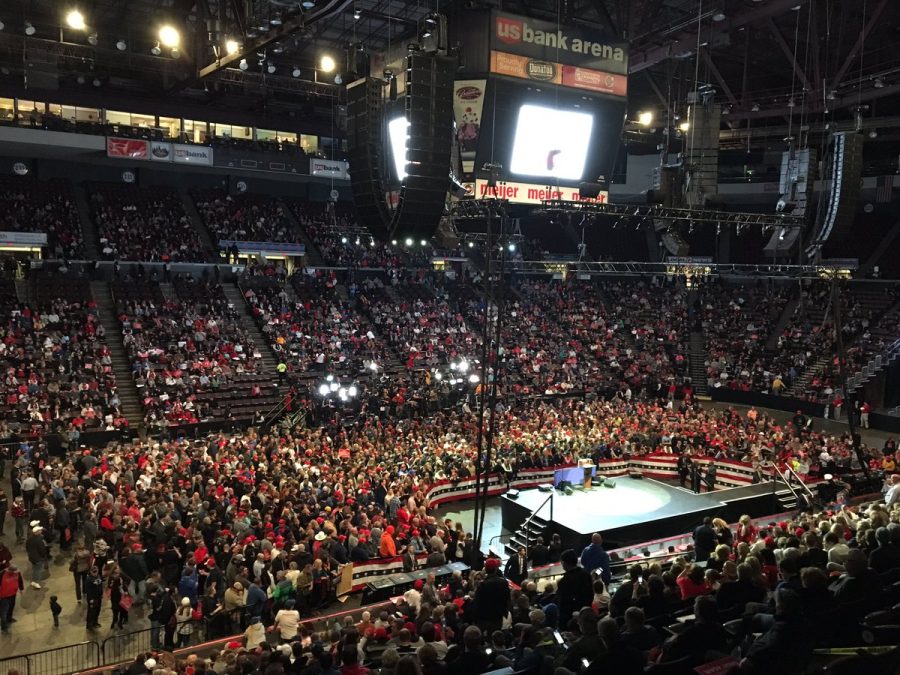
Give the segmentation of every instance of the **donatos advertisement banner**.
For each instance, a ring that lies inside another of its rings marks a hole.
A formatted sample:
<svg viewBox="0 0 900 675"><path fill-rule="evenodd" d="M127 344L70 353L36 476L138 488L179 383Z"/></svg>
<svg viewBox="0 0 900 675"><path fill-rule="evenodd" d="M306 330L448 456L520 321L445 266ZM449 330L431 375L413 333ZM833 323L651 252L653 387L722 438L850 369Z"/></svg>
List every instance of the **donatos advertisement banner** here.
<svg viewBox="0 0 900 675"><path fill-rule="evenodd" d="M463 173L469 173L473 171L482 117L486 84L486 80L482 79L475 80L459 80L454 83L454 113L456 124L456 131L462 164Z"/></svg>
<svg viewBox="0 0 900 675"><path fill-rule="evenodd" d="M495 12L492 16L490 43L491 49L542 61L575 66L625 76L628 71L627 44L600 32L572 26L562 26L558 24L500 12Z"/></svg>
<svg viewBox="0 0 900 675"><path fill-rule="evenodd" d="M553 84L623 97L627 96L627 77L623 75L555 62L535 59L513 54L492 50L491 55L491 72L499 75Z"/></svg>

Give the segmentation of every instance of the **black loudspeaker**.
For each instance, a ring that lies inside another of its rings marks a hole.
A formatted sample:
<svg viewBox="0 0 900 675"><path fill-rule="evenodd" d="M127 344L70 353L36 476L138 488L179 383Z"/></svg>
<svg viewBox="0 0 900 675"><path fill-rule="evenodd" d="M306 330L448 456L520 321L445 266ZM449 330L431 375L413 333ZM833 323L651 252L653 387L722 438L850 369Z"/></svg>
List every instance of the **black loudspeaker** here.
<svg viewBox="0 0 900 675"><path fill-rule="evenodd" d="M506 494L507 497L514 500L517 500L519 496L519 490L515 489L509 489Z"/></svg>
<svg viewBox="0 0 900 675"><path fill-rule="evenodd" d="M457 58L431 53L414 52L407 57L406 113L409 124L409 137L407 143L407 174L402 186L398 204L391 226L392 237L399 239L410 237L417 240L431 238L443 214L449 181L453 115L453 82L457 64Z"/></svg>
<svg viewBox="0 0 900 675"><path fill-rule="evenodd" d="M602 484L607 488L615 488L616 484L615 480L609 479L608 479Z"/></svg>
<svg viewBox="0 0 900 675"><path fill-rule="evenodd" d="M348 85L347 121L349 170L358 219L374 234L383 239L388 238L388 228L391 218L384 195L382 168L382 152L385 143L381 118L382 98L382 81L375 78L366 78Z"/></svg>
<svg viewBox="0 0 900 675"><path fill-rule="evenodd" d="M851 232L859 194L861 181L864 139L862 135L854 132L835 133L831 172L832 181L828 199L828 207L819 239L823 241L838 242L845 240Z"/></svg>

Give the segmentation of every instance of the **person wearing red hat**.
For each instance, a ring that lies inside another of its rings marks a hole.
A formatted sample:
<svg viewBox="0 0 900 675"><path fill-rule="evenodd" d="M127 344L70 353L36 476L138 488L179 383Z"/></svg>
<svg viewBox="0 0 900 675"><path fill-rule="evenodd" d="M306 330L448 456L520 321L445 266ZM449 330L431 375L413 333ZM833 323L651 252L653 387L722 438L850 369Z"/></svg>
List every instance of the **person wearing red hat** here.
<svg viewBox="0 0 900 675"><path fill-rule="evenodd" d="M486 577L476 590L475 595L475 609L476 623L483 633L489 635L502 627L502 622L510 608L510 591L508 581L500 574L501 562L499 558L489 557L485 562L484 566Z"/></svg>

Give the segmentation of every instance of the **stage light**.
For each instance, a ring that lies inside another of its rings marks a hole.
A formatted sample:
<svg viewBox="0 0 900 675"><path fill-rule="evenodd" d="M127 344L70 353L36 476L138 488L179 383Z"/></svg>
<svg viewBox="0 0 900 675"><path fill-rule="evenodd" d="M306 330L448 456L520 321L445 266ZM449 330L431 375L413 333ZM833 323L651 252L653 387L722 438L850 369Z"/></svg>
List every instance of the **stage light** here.
<svg viewBox="0 0 900 675"><path fill-rule="evenodd" d="M327 397L330 392L330 389L328 385L323 383L319 386L318 390L319 394L323 397Z"/></svg>
<svg viewBox="0 0 900 675"><path fill-rule="evenodd" d="M689 130L690 126L689 122L685 121L687 122L682 122L679 126L680 131L685 132Z"/></svg>
<svg viewBox="0 0 900 675"><path fill-rule="evenodd" d="M127 44L125 40L120 39L116 42L116 46L117 50L121 51L125 51L127 48Z"/></svg>
<svg viewBox="0 0 900 675"><path fill-rule="evenodd" d="M440 371L436 371L434 374L434 376L435 380L439 381L442 380L443 375L442 374Z"/></svg>
<svg viewBox="0 0 900 675"><path fill-rule="evenodd" d="M97 46L98 42L98 35L95 31L88 36L88 40L89 44L93 46Z"/></svg>
<svg viewBox="0 0 900 675"><path fill-rule="evenodd" d="M226 52L229 55L233 55L237 53L240 49L240 45L237 41L229 39L231 40L227 40L225 44Z"/></svg>
<svg viewBox="0 0 900 675"><path fill-rule="evenodd" d="M420 241L420 245L424 247L427 246L427 241L423 239L423 240Z"/></svg>
<svg viewBox="0 0 900 675"><path fill-rule="evenodd" d="M304 0L301 4L303 8L308 10L314 8L316 4L314 0Z"/></svg>
<svg viewBox="0 0 900 675"><path fill-rule="evenodd" d="M508 246L508 250L511 252L515 252L516 248L515 244L514 243L510 243Z"/></svg>
<svg viewBox="0 0 900 675"><path fill-rule="evenodd" d="M344 244L346 244L348 241L347 237L342 237L341 239L341 243Z"/></svg>
<svg viewBox="0 0 900 675"><path fill-rule="evenodd" d="M326 377L326 381L330 383L331 382L334 380L334 376L330 374Z"/></svg>
<svg viewBox="0 0 900 675"><path fill-rule="evenodd" d="M158 37L161 45L173 49L178 47L180 43L180 34L174 26L166 24L159 29Z"/></svg>
<svg viewBox="0 0 900 675"><path fill-rule="evenodd" d="M274 27L278 27L282 25L282 21L281 17L276 15L277 16L275 16L269 20L270 25Z"/></svg>
<svg viewBox="0 0 900 675"><path fill-rule="evenodd" d="M24 27L24 31L27 36L32 36L36 33L36 29L33 24L29 22L25 22Z"/></svg>
<svg viewBox="0 0 900 675"><path fill-rule="evenodd" d="M150 51L155 56L159 56L161 53L161 49L159 41L157 41L153 46Z"/></svg>
<svg viewBox="0 0 900 675"><path fill-rule="evenodd" d="M712 16L712 20L715 22L721 22L725 20L726 16L724 12L720 11L716 11Z"/></svg>
<svg viewBox="0 0 900 675"><path fill-rule="evenodd" d="M75 30L86 30L86 23L84 17L80 11L76 9L71 9L66 16L66 22L69 27Z"/></svg>
<svg viewBox="0 0 900 675"><path fill-rule="evenodd" d="M354 20L359 20L361 17L361 13L359 9L355 9L353 13L353 16Z"/></svg>
<svg viewBox="0 0 900 675"><path fill-rule="evenodd" d="M391 245L395 246L397 245L397 241L398 240L394 239L392 240L391 241Z"/></svg>
<svg viewBox="0 0 900 675"><path fill-rule="evenodd" d="M459 370L464 373L468 371L469 367L469 364L467 360L464 359L459 362Z"/></svg>
<svg viewBox="0 0 900 675"><path fill-rule="evenodd" d="M334 392L339 390L339 384L336 382L331 382L329 386L331 392Z"/></svg>
<svg viewBox="0 0 900 675"><path fill-rule="evenodd" d="M275 64L270 62L267 67L267 72L270 74L274 74L276 71L276 66Z"/></svg>
<svg viewBox="0 0 900 675"><path fill-rule="evenodd" d="M413 241L411 238L407 238L405 241L405 245L408 247L412 246L414 242Z"/></svg>
<svg viewBox="0 0 900 675"><path fill-rule="evenodd" d="M295 67L294 67L292 71L292 76L295 78L299 78L301 74L301 70L299 68Z"/></svg>
<svg viewBox="0 0 900 675"><path fill-rule="evenodd" d="M477 384L479 380L479 376L477 374L473 374L469 376L469 382L473 384Z"/></svg>
<svg viewBox="0 0 900 675"><path fill-rule="evenodd" d="M341 386L338 390L338 395L341 400L346 400L347 396L347 389Z"/></svg>
<svg viewBox="0 0 900 675"><path fill-rule="evenodd" d="M336 67L336 63L332 56L327 55L323 55L320 60L320 69L325 72L328 73L332 72Z"/></svg>
<svg viewBox="0 0 900 675"><path fill-rule="evenodd" d="M240 60L239 65L239 70L244 71L248 70L249 66L248 62L247 62L246 58Z"/></svg>
<svg viewBox="0 0 900 675"><path fill-rule="evenodd" d="M369 364L369 369L373 371L373 372L377 372L379 365L374 361Z"/></svg>
<svg viewBox="0 0 900 675"><path fill-rule="evenodd" d="M426 28L422 35L423 38L429 38L433 35L430 29Z"/></svg>
<svg viewBox="0 0 900 675"><path fill-rule="evenodd" d="M348 396L352 398L357 396L358 392L358 390L356 386L355 385L351 385L347 390Z"/></svg>
<svg viewBox="0 0 900 675"><path fill-rule="evenodd" d="M467 243L469 248L474 248L474 242L471 241Z"/></svg>
<svg viewBox="0 0 900 675"><path fill-rule="evenodd" d="M654 117L653 112L649 111L643 111L638 114L638 121L640 125L647 127L651 125L653 121Z"/></svg>
<svg viewBox="0 0 900 675"><path fill-rule="evenodd" d="M101 83L100 79L95 77L92 83L94 87L100 87L101 85Z"/></svg>

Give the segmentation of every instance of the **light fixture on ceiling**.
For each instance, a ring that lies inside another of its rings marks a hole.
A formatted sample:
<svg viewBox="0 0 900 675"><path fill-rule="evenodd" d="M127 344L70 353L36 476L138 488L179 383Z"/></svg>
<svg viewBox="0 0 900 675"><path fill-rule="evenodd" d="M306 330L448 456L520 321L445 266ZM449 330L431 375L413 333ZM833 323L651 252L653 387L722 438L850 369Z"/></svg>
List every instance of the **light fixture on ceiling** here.
<svg viewBox="0 0 900 675"><path fill-rule="evenodd" d="M790 108L794 108L796 104L793 98L790 98L787 103L787 107Z"/></svg>
<svg viewBox="0 0 900 675"><path fill-rule="evenodd" d="M274 74L276 71L276 65L273 63L269 62L267 66L267 72L270 74Z"/></svg>
<svg viewBox="0 0 900 675"><path fill-rule="evenodd" d="M246 58L240 60L239 65L239 70L244 71L248 70L249 66L247 61Z"/></svg>
<svg viewBox="0 0 900 675"><path fill-rule="evenodd" d="M117 50L121 51L125 51L127 48L127 44L125 40L121 39L120 39L116 42L116 46Z"/></svg>
<svg viewBox="0 0 900 675"><path fill-rule="evenodd" d="M715 22L721 22L725 20L726 16L724 12L720 11L715 11L712 16L712 20Z"/></svg>
<svg viewBox="0 0 900 675"><path fill-rule="evenodd" d="M874 80L873 84L874 88L879 89L884 88L884 83L883 78L877 76Z"/></svg>
<svg viewBox="0 0 900 675"><path fill-rule="evenodd" d="M837 94L836 90L830 90L828 94L827 95L827 100L832 100L830 101L836 100L837 96Z"/></svg>
<svg viewBox="0 0 900 675"><path fill-rule="evenodd" d="M161 53L161 47L159 41L157 41L151 48L151 53L155 56L159 56Z"/></svg>
<svg viewBox="0 0 900 675"><path fill-rule="evenodd" d="M869 134L868 133L869 138L873 139L877 138L878 134L877 130L873 129L871 131L870 129Z"/></svg>
<svg viewBox="0 0 900 675"><path fill-rule="evenodd" d="M96 32L92 32L88 37L87 39L89 44L93 46L97 46L98 42L98 35Z"/></svg>
<svg viewBox="0 0 900 675"><path fill-rule="evenodd" d="M282 25L282 20L280 16L276 15L269 20L270 25L274 27L278 27Z"/></svg>
<svg viewBox="0 0 900 675"><path fill-rule="evenodd" d="M292 71L292 76L295 78L299 78L301 74L301 69L297 67L294 67Z"/></svg>
<svg viewBox="0 0 900 675"><path fill-rule="evenodd" d="M434 14L430 14L425 18L425 22L432 25L436 24L437 20L435 15Z"/></svg>
<svg viewBox="0 0 900 675"><path fill-rule="evenodd" d="M256 28L261 33L265 33L269 31L269 25L267 21L263 19L258 24Z"/></svg>
<svg viewBox="0 0 900 675"><path fill-rule="evenodd" d="M5 25L1 19L0 21L0 31L2 31L5 27Z"/></svg>
<svg viewBox="0 0 900 675"><path fill-rule="evenodd" d="M758 112L760 109L760 107L758 103L754 103L752 106L751 111L754 112Z"/></svg>
<svg viewBox="0 0 900 675"><path fill-rule="evenodd" d="M86 30L86 23L83 14L77 9L71 9L66 16L66 22L69 27L75 30Z"/></svg>
<svg viewBox="0 0 900 675"><path fill-rule="evenodd" d="M284 52L284 47L280 44L275 44L272 49L273 53L278 54L280 54Z"/></svg>
<svg viewBox="0 0 900 675"><path fill-rule="evenodd" d="M432 34L431 30L427 27L422 34L423 39L424 38L429 38L433 35Z"/></svg>
<svg viewBox="0 0 900 675"><path fill-rule="evenodd" d="M305 9L311 9L316 6L314 5L316 4L314 0L304 0L301 4L302 8Z"/></svg>
<svg viewBox="0 0 900 675"><path fill-rule="evenodd" d="M326 54L321 57L320 62L320 69L325 72L328 73L332 72L335 69L336 65L334 58Z"/></svg>
<svg viewBox="0 0 900 675"><path fill-rule="evenodd" d="M159 28L158 37L161 45L170 48L177 48L180 43L180 33L175 27L169 24L165 24Z"/></svg>
<svg viewBox="0 0 900 675"><path fill-rule="evenodd" d="M233 55L237 53L240 49L240 44L236 40L228 39L225 44L226 53L229 55Z"/></svg>
<svg viewBox="0 0 900 675"><path fill-rule="evenodd" d="M358 9L354 9L353 16L354 20L359 20L361 17L361 11Z"/></svg>
<svg viewBox="0 0 900 675"><path fill-rule="evenodd" d="M100 87L101 85L101 81L100 79L95 77L92 83L94 87Z"/></svg>
<svg viewBox="0 0 900 675"><path fill-rule="evenodd" d="M643 111L638 113L638 121L641 126L647 127L651 125L653 121L654 116L652 111Z"/></svg>
<svg viewBox="0 0 900 675"><path fill-rule="evenodd" d="M24 31L27 36L32 36L36 33L36 29L31 22L25 22L24 27Z"/></svg>
<svg viewBox="0 0 900 675"><path fill-rule="evenodd" d="M85 78L83 74L79 74L76 79L77 83L81 85L82 85L86 82Z"/></svg>
<svg viewBox="0 0 900 675"><path fill-rule="evenodd" d="M683 132L685 132L689 130L690 126L689 122L685 121L686 122L682 122L679 126L679 130Z"/></svg>

